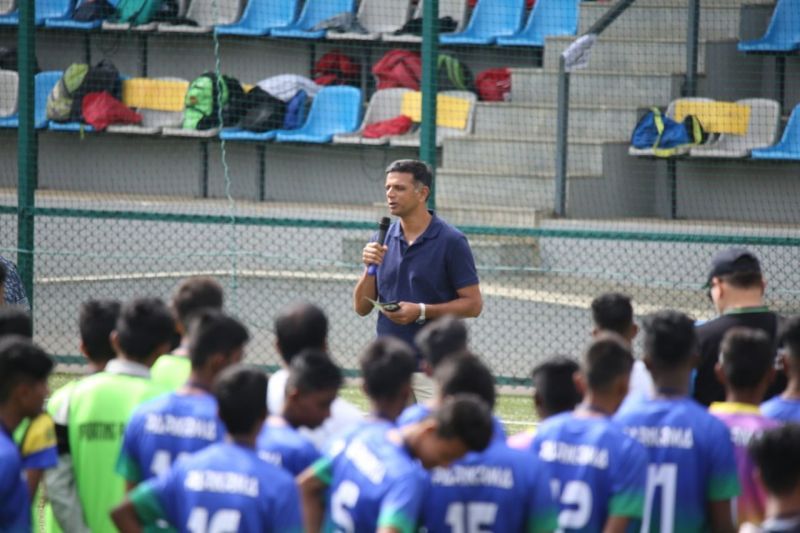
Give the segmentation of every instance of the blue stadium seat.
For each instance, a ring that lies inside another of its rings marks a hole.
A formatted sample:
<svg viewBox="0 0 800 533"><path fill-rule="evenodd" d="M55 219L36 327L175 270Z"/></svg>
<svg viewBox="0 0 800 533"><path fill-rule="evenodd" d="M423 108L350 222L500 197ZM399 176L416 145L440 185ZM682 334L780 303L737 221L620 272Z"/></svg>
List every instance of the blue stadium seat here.
<svg viewBox="0 0 800 533"><path fill-rule="evenodd" d="M237 128L225 128L220 131L219 135L220 139L228 141L241 141L266 142L275 139L278 130L274 130L263 132L255 132L236 127Z"/></svg>
<svg viewBox="0 0 800 533"><path fill-rule="evenodd" d="M67 15L57 15L45 18L44 24L46 27L87 31L101 27L103 20L97 20L84 22L73 20L73 13L71 10ZM107 0L109 4L115 7L118 4L119 0ZM78 3L79 6L88 0L84 0Z"/></svg>
<svg viewBox="0 0 800 533"><path fill-rule="evenodd" d="M72 0L36 0L35 25L43 25L47 18L68 18L72 12ZM18 10L4 16L0 16L0 26L14 26L18 25L19 19Z"/></svg>
<svg viewBox="0 0 800 533"><path fill-rule="evenodd" d="M35 100L34 123L36 129L42 129L47 127L46 108L47 98L55 85L62 77L62 71L47 71L36 74L35 79ZM0 120L0 127L5 128L17 128L19 124L18 113Z"/></svg>
<svg viewBox="0 0 800 533"><path fill-rule="evenodd" d="M576 35L578 28L578 21L580 0L537 0L532 10L525 28L518 33L509 37L499 37L496 43L502 46L529 46L544 47L546 36L567 35Z"/></svg>
<svg viewBox="0 0 800 533"><path fill-rule="evenodd" d="M275 37L282 37L312 39L321 39L327 34L325 30L317 31L313 31L314 27L321 22L339 14L346 13L355 11L355 0L307 0L297 21L285 28L275 29L269 33Z"/></svg>
<svg viewBox="0 0 800 533"><path fill-rule="evenodd" d="M271 30L278 28L284 28L292 24L297 12L297 0L249 0L240 20L233 24L217 26L214 31L219 35L265 36L269 34Z"/></svg>
<svg viewBox="0 0 800 533"><path fill-rule="evenodd" d="M295 130L281 130L277 132L276 141L283 142L325 143L330 142L335 134L354 132L359 127L362 103L361 102L361 91L357 88L346 86L324 87L314 99L307 119L303 126Z"/></svg>
<svg viewBox="0 0 800 533"><path fill-rule="evenodd" d="M766 33L759 39L740 42L738 46L739 51L751 53L779 53L795 51L800 49L800 0L779 0L776 6Z"/></svg>
<svg viewBox="0 0 800 533"><path fill-rule="evenodd" d="M515 35L519 30L521 25L525 7L525 0L479 0L474 10L471 18L466 28L461 32L441 34L440 39L441 44L454 45L484 45L493 44L498 37Z"/></svg>
<svg viewBox="0 0 800 533"><path fill-rule="evenodd" d="M789 160L800 160L800 104L793 110L780 142L771 147L752 150L751 155L752 159Z"/></svg>

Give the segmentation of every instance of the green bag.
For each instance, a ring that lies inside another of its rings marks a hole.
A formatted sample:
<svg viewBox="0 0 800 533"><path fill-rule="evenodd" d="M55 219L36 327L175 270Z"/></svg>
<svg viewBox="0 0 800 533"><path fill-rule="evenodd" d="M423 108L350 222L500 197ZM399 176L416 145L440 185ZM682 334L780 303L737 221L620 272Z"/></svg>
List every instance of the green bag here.
<svg viewBox="0 0 800 533"><path fill-rule="evenodd" d="M111 19L112 22L125 22L129 23L133 26L145 24L151 22L155 15L162 6L163 0L120 0L116 7L116 13Z"/></svg>
<svg viewBox="0 0 800 533"><path fill-rule="evenodd" d="M217 77L210 73L205 73L191 82L185 95L184 108L183 129L203 130L215 127L218 122L219 89L222 88L221 101L223 105L227 103L228 97L227 84L223 83L217 83Z"/></svg>
<svg viewBox="0 0 800 533"><path fill-rule="evenodd" d="M440 54L437 59L438 79L438 87L439 91L448 90L473 91L473 77L469 68L453 56L445 54Z"/></svg>
<svg viewBox="0 0 800 533"><path fill-rule="evenodd" d="M216 74L207 72L192 81L185 96L184 109L183 129L206 130L215 128L221 125L227 127L236 126L245 112L244 98L245 94L241 84L238 79L228 76L222 75L219 83ZM222 124L220 124L220 114L222 119Z"/></svg>
<svg viewBox="0 0 800 533"><path fill-rule="evenodd" d="M73 96L83 83L89 70L89 65L84 63L74 63L69 66L62 76L58 83L57 82L48 96L46 106L46 115L49 120L60 122L69 121L71 118L71 112L73 105Z"/></svg>

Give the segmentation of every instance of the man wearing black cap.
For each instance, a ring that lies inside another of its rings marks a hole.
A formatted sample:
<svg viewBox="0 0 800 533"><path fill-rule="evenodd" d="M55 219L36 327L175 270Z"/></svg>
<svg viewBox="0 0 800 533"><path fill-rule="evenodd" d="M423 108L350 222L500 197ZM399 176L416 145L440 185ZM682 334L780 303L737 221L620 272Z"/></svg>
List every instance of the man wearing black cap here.
<svg viewBox="0 0 800 533"><path fill-rule="evenodd" d="M733 247L721 251L713 257L705 286L719 316L699 326L697 330L699 344L700 360L694 386L694 399L705 405L726 399L723 386L716 378L714 369L719 357L721 339L728 330L734 327L742 326L765 331L774 344L777 334L778 316L765 305L764 299L765 283L758 258L747 249ZM773 390L768 396L775 394L778 390Z"/></svg>

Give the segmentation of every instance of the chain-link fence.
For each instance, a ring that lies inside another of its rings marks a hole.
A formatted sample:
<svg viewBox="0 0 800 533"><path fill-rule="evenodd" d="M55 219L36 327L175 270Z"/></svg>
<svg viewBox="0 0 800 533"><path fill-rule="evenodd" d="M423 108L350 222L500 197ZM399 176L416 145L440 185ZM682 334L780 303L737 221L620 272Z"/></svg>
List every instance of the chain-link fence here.
<svg viewBox="0 0 800 533"><path fill-rule="evenodd" d="M77 354L77 308L85 299L156 295L168 299L180 280L192 274L214 274L227 286L227 309L244 320L254 334L249 359L269 365L277 363L271 330L276 311L299 298L319 303L331 317L331 350L346 367L354 369L356 353L374 334L374 317L361 319L352 311L351 292L362 267L359 253L386 211L382 170L395 159L420 157L437 168L433 204L440 215L467 233L478 265L485 304L482 315L471 322L471 341L504 382L520 382L538 359L554 353L579 354L590 332L589 301L610 289L632 295L638 316L663 308L678 308L702 320L714 315L702 286L712 253L731 244L746 244L760 255L768 282L767 302L782 313L800 308L800 210L800 118L791 114L800 100L800 3L793 0L625 0L618 2L563 0L191 0L41 0L0 5L0 98L0 229L2 255L18 263L23 280L32 275L36 337L49 351L65 357Z"/></svg>

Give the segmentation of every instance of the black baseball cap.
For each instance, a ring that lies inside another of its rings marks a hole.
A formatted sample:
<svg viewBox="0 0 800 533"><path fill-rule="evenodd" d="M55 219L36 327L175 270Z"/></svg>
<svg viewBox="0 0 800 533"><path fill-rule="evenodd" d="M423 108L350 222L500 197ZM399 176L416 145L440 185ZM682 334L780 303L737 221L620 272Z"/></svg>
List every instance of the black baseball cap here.
<svg viewBox="0 0 800 533"><path fill-rule="evenodd" d="M712 260L706 283L704 287L707 288L711 286L712 278L738 273L761 273L760 263L757 257L750 251L744 248L735 247L731 247L717 253Z"/></svg>

